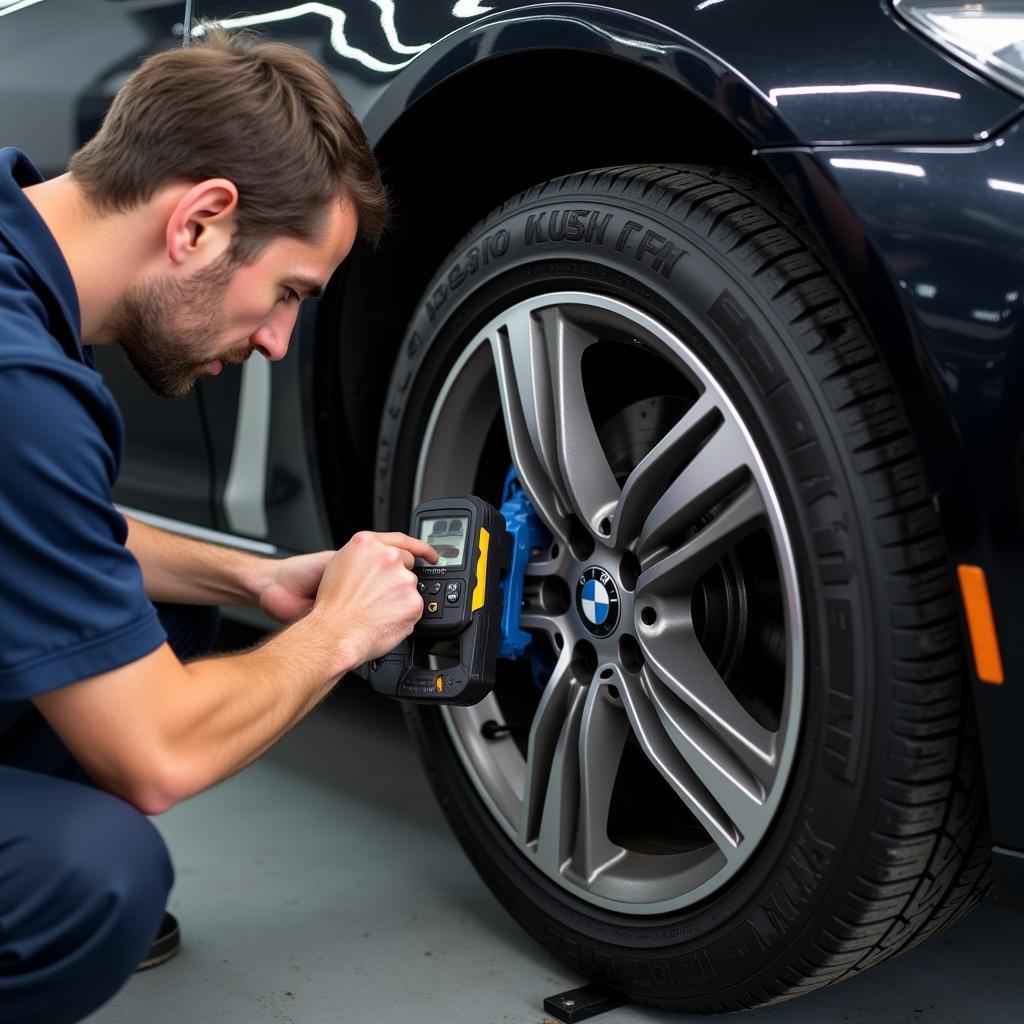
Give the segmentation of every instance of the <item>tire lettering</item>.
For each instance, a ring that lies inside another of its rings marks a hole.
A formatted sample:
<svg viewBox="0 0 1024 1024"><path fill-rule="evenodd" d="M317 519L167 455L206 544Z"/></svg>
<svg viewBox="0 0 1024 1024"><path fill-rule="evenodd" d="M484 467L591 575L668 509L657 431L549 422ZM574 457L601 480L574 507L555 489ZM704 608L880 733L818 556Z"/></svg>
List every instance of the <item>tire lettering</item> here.
<svg viewBox="0 0 1024 1024"><path fill-rule="evenodd" d="M707 311L709 317L728 337L747 340L748 344L738 349L739 354L755 378L762 392L766 394L786 381L786 377L774 356L767 340L744 309L741 301L734 296L729 289L724 289Z"/></svg>
<svg viewBox="0 0 1024 1024"><path fill-rule="evenodd" d="M668 279L676 263L684 255L684 251L666 240L661 247L651 265L651 269L661 274L663 278Z"/></svg>
<svg viewBox="0 0 1024 1024"><path fill-rule="evenodd" d="M618 973L614 959L610 954L595 951L592 957L593 965L589 973L593 976L604 981L614 983L618 983Z"/></svg>
<svg viewBox="0 0 1024 1024"><path fill-rule="evenodd" d="M604 237L613 215L609 213L603 215L588 209L573 209L565 210L557 209L528 215L524 231L524 241L527 246L554 241L580 242L599 245L604 244Z"/></svg>
<svg viewBox="0 0 1024 1024"><path fill-rule="evenodd" d="M595 210L591 215L586 230L585 241L592 244L603 245L604 235L611 221L612 217L610 213L599 218L598 214Z"/></svg>
<svg viewBox="0 0 1024 1024"><path fill-rule="evenodd" d="M575 966L582 966L578 941L563 935L549 924L545 924L542 939L543 944L560 956Z"/></svg>
<svg viewBox="0 0 1024 1024"><path fill-rule="evenodd" d="M592 216L591 211L575 209L567 211L551 211L549 225L549 236L552 241L562 241L579 242L585 238L587 230L584 218Z"/></svg>
<svg viewBox="0 0 1024 1024"><path fill-rule="evenodd" d="M860 734L859 717L852 671L856 661L852 636L853 630L853 610L848 599L829 598L826 603L826 617L828 632L829 668L823 760L830 774L850 784L855 779L859 761Z"/></svg>
<svg viewBox="0 0 1024 1024"><path fill-rule="evenodd" d="M615 244L615 251L620 253L623 252L629 240L630 235L643 229L643 226L629 219L623 227Z"/></svg>
<svg viewBox="0 0 1024 1024"><path fill-rule="evenodd" d="M548 231L550 240L555 241L563 241L566 237L566 230L567 212L563 211L551 211Z"/></svg>
<svg viewBox="0 0 1024 1024"><path fill-rule="evenodd" d="M491 237L490 244L491 251L494 258L499 258L505 255L508 251L511 241L510 233L504 228L498 231Z"/></svg>
<svg viewBox="0 0 1024 1024"><path fill-rule="evenodd" d="M656 255L667 241L663 236L652 230L647 230L638 245L634 257L637 262L641 262L644 255Z"/></svg>
<svg viewBox="0 0 1024 1024"><path fill-rule="evenodd" d="M836 849L834 845L818 837L805 821L801 834L785 868L778 878L768 899L761 904L759 909L771 930L772 940L777 941L785 937L802 910L810 904L822 881ZM770 943L758 932L765 949Z"/></svg>
<svg viewBox="0 0 1024 1024"><path fill-rule="evenodd" d="M619 972L613 956L600 951L581 947L578 941L562 934L550 924L546 924L540 941L556 955L568 961L589 976L612 983L619 984Z"/></svg>
<svg viewBox="0 0 1024 1024"><path fill-rule="evenodd" d="M673 959L649 960L630 958L626 962L631 974L628 984L634 987L648 989L686 989L699 988L715 981L718 975L706 950L700 950L690 955Z"/></svg>
<svg viewBox="0 0 1024 1024"><path fill-rule="evenodd" d="M525 245L531 245L537 242L542 243L546 241L543 231L544 212L539 214L532 214L528 216L525 231Z"/></svg>
<svg viewBox="0 0 1024 1024"><path fill-rule="evenodd" d="M442 281L436 287L433 292L426 300L426 306L429 318L432 323L435 320L438 312L444 303L448 293L447 285Z"/></svg>
<svg viewBox="0 0 1024 1024"><path fill-rule="evenodd" d="M673 269L685 251L674 244L659 233L651 229L645 230L639 241L634 243L632 236L638 232L644 230L643 225L629 219L621 230L615 245L616 251L622 253L631 245L636 245L633 255L634 261L643 262L648 259L652 270L660 274L663 278L668 279Z"/></svg>
<svg viewBox="0 0 1024 1024"><path fill-rule="evenodd" d="M486 236L467 250L465 254L450 267L446 276L435 288L426 301L426 309L431 323L435 320L441 308L450 296L457 292L467 280L477 273L481 266L487 267L492 261L505 255L510 248L511 236L507 229L501 228L492 234Z"/></svg>

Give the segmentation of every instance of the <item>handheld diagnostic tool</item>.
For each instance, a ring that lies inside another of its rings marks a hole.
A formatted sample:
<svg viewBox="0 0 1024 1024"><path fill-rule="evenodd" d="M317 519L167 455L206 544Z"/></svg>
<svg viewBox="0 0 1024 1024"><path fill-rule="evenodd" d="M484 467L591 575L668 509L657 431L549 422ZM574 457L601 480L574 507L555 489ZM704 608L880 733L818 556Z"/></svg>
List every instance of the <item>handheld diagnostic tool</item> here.
<svg viewBox="0 0 1024 1024"><path fill-rule="evenodd" d="M440 555L436 565L417 558L414 568L425 609L411 636L392 652L370 663L369 680L376 691L397 699L430 704L473 705L493 690L498 652L501 642L502 591L499 580L509 567L510 545L503 515L485 501L473 496L424 501L414 509L410 534L430 544Z"/></svg>

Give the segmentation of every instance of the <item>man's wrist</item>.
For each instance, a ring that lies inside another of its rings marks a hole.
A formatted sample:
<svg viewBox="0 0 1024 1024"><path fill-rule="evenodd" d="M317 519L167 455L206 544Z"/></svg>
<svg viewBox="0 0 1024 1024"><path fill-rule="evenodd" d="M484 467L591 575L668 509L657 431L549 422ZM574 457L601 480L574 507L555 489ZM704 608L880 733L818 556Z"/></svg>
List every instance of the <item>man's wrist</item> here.
<svg viewBox="0 0 1024 1024"><path fill-rule="evenodd" d="M284 632L301 639L304 645L304 655L313 661L318 655L323 659L323 670L326 676L333 680L337 680L362 664L363 660L356 655L350 636L342 632L336 618L329 618L322 605L315 605L307 614L290 626Z"/></svg>
<svg viewBox="0 0 1024 1024"><path fill-rule="evenodd" d="M276 559L254 555L245 554L237 569L237 581L239 593L243 604L250 607L259 607L260 597L273 583L276 563Z"/></svg>

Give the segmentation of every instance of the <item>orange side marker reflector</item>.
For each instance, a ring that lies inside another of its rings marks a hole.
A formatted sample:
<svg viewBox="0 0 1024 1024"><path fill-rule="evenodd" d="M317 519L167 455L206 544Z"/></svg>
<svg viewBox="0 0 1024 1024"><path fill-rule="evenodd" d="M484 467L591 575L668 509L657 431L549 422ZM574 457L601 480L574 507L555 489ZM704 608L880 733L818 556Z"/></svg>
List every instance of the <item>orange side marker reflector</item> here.
<svg viewBox="0 0 1024 1024"><path fill-rule="evenodd" d="M960 564L957 570L967 621L977 675L982 682L1001 685L1004 681L1003 668L985 574L980 567Z"/></svg>

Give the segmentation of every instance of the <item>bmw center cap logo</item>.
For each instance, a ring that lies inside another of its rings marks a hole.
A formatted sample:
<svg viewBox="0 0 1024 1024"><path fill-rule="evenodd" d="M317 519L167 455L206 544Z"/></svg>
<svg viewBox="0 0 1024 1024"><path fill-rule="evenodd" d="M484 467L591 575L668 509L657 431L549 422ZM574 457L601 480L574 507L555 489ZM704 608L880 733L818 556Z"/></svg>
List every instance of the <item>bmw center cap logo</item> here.
<svg viewBox="0 0 1024 1024"><path fill-rule="evenodd" d="M617 625L619 614L619 599L616 586L609 573L597 565L585 569L579 578L576 590L576 601L579 615L587 629L596 637L605 637L611 634Z"/></svg>

